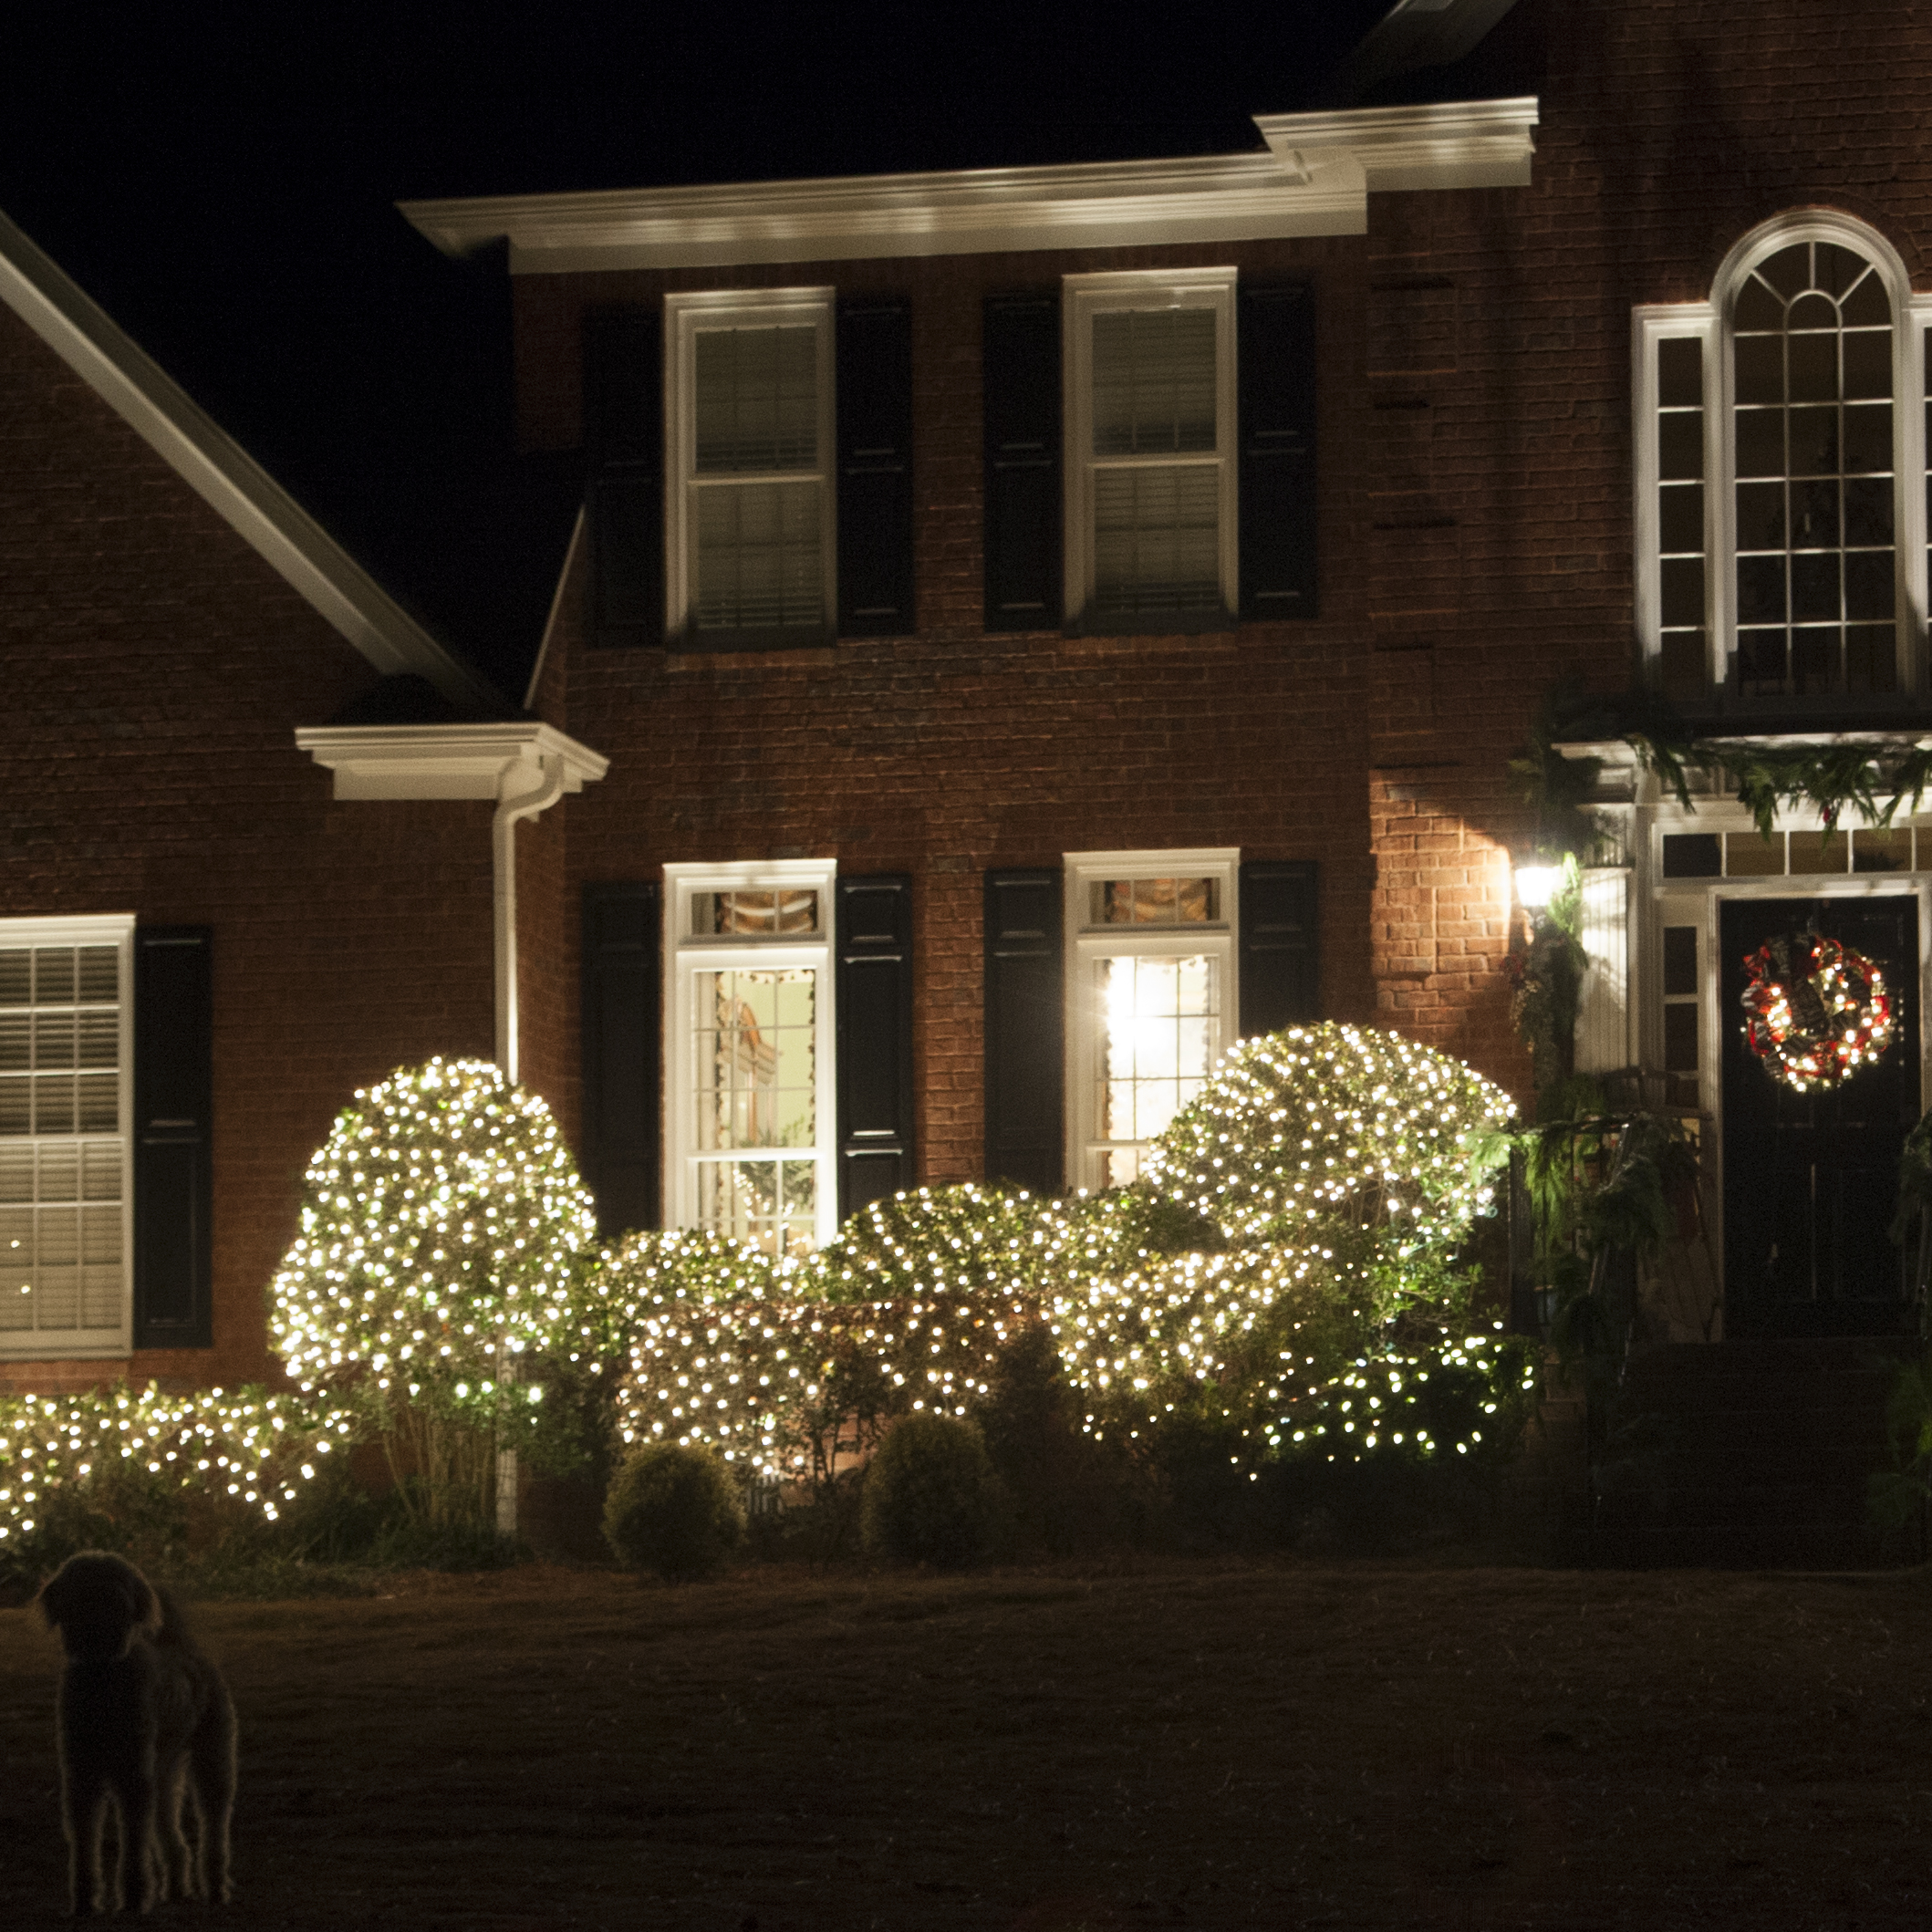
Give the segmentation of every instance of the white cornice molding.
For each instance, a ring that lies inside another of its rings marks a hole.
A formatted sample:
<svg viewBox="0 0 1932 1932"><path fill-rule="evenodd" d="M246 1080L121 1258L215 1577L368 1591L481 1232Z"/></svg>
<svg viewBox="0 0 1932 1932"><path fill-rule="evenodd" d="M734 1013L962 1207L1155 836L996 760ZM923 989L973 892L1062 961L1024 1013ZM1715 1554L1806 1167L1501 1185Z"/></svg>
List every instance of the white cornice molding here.
<svg viewBox="0 0 1932 1932"><path fill-rule="evenodd" d="M402 214L441 251L457 257L506 239L512 274L695 266L1266 239L1366 233L1369 192L1524 184L1530 182L1535 99L1257 118L1267 152L1209 157L643 190L413 202L399 204Z"/></svg>
<svg viewBox="0 0 1932 1932"><path fill-rule="evenodd" d="M547 782L560 774L562 791L573 794L607 774L609 761L550 725L532 721L518 722L297 728L296 744L334 774L333 796L338 799L388 800L425 799L514 801L540 793Z"/></svg>
<svg viewBox="0 0 1932 1932"><path fill-rule="evenodd" d="M459 662L404 612L332 537L16 226L0 214L0 300L109 405L336 630L385 676L413 672L464 710L499 711L504 701L482 678Z"/></svg>
<svg viewBox="0 0 1932 1932"><path fill-rule="evenodd" d="M1253 117L1271 151L1288 167L1306 171L1345 165L1362 170L1366 192L1428 191L1530 184L1539 105L1536 96L1495 100Z"/></svg>

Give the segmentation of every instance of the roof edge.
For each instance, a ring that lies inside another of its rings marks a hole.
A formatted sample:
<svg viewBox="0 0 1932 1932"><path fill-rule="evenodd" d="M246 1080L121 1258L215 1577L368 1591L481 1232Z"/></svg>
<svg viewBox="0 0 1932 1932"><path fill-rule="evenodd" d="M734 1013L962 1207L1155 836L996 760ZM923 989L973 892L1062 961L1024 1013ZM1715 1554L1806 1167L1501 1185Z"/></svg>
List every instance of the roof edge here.
<svg viewBox="0 0 1932 1932"><path fill-rule="evenodd" d="M400 608L364 568L15 223L0 213L0 300L118 414L338 633L383 674L415 672L464 710L502 711L505 701L493 685L453 656Z"/></svg>
<svg viewBox="0 0 1932 1932"><path fill-rule="evenodd" d="M1266 151L1199 157L565 193L415 201L398 203L403 216L441 252L458 258L506 239L512 274L884 257L1365 233L1369 192L1527 184L1539 104L1532 99L1255 118Z"/></svg>

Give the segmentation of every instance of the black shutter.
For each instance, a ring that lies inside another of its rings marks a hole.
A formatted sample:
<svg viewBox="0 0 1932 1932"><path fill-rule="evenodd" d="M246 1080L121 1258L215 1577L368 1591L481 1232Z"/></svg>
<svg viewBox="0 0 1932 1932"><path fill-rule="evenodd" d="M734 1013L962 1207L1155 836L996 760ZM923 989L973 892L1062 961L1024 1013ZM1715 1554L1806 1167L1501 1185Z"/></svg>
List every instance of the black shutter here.
<svg viewBox="0 0 1932 1932"><path fill-rule="evenodd" d="M852 300L839 304L836 319L838 634L853 636L898 636L914 630L911 334L909 306L903 299Z"/></svg>
<svg viewBox="0 0 1932 1932"><path fill-rule="evenodd" d="M1048 1195L1061 1193L1065 1183L1062 942L1062 874L1057 870L996 870L986 874L984 908L985 995L985 1172L989 1182L1018 1185Z"/></svg>
<svg viewBox="0 0 1932 1932"><path fill-rule="evenodd" d="M138 927L135 934L134 1042L134 1345L143 1348L212 1346L212 1006L211 930L204 927Z"/></svg>
<svg viewBox="0 0 1932 1932"><path fill-rule="evenodd" d="M660 645L664 640L663 365L661 319L656 309L628 307L590 312L584 326L584 409L587 463L587 517L591 574L590 644L604 648Z"/></svg>
<svg viewBox="0 0 1932 1932"><path fill-rule="evenodd" d="M582 996L583 1174L597 1199L599 1231L608 1237L660 1224L660 1030L659 897L654 882L587 883L583 899Z"/></svg>
<svg viewBox="0 0 1932 1932"><path fill-rule="evenodd" d="M1314 618L1318 614L1315 460L1316 352L1314 291L1308 284L1251 286L1243 281L1239 289L1240 616L1250 620Z"/></svg>
<svg viewBox="0 0 1932 1932"><path fill-rule="evenodd" d="M838 1203L841 1222L867 1203L915 1185L913 1130L911 880L906 874L889 874L836 879L836 949Z"/></svg>
<svg viewBox="0 0 1932 1932"><path fill-rule="evenodd" d="M1241 864L1240 884L1240 1033L1242 1038L1321 1019L1318 938L1317 868L1313 861L1252 861Z"/></svg>
<svg viewBox="0 0 1932 1932"><path fill-rule="evenodd" d="M984 627L989 632L1058 628L1062 622L1061 376L1060 295L1055 289L986 298L983 313L982 359L985 458L983 527L985 592Z"/></svg>

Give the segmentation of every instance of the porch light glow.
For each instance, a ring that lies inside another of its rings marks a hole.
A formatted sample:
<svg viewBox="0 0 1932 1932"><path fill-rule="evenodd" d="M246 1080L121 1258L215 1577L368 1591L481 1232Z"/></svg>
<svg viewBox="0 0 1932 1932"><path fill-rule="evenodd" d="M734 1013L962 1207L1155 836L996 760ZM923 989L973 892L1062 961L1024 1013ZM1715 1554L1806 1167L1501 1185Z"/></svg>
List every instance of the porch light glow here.
<svg viewBox="0 0 1932 1932"><path fill-rule="evenodd" d="M1542 910L1547 907L1562 882L1563 867L1536 862L1517 865L1514 869L1514 885L1518 903L1527 910Z"/></svg>

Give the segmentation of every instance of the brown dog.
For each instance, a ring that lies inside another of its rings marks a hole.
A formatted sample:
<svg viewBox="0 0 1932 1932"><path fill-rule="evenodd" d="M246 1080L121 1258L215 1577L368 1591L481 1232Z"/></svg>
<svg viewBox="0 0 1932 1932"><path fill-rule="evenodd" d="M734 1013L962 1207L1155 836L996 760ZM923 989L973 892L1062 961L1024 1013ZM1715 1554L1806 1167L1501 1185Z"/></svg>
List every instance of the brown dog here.
<svg viewBox="0 0 1932 1932"><path fill-rule="evenodd" d="M69 1911L82 1911L84 1871L87 1901L96 1912L119 1910L124 1900L124 1874L131 1854L140 1911L170 1896L229 1900L230 1822L235 1784L236 1729L232 1700L216 1668L190 1638L173 1602L121 1557L87 1552L70 1558L39 1593L38 1605L48 1626L59 1632L68 1658L57 1705L64 1827L69 1845ZM110 1804L119 1813L118 1847L110 1875L103 1871L103 1829ZM192 1841L182 1830L182 1803L192 1797L196 1815Z"/></svg>

